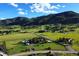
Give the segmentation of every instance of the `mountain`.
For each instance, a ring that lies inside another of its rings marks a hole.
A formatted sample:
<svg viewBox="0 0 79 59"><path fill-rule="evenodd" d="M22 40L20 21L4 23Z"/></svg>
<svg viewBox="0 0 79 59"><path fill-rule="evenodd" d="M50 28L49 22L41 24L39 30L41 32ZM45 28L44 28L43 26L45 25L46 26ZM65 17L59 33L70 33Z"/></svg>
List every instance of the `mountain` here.
<svg viewBox="0 0 79 59"><path fill-rule="evenodd" d="M79 23L79 14L75 12L71 11L68 11L64 12L56 14L50 14L46 16L43 16L35 18L38 22L39 25L40 23L43 24L54 24L59 23L63 24L67 24L71 23L69 24Z"/></svg>
<svg viewBox="0 0 79 59"><path fill-rule="evenodd" d="M3 20L0 20L0 25L26 25L30 22L29 18L23 17L16 17L14 18L7 19Z"/></svg>
<svg viewBox="0 0 79 59"><path fill-rule="evenodd" d="M74 24L79 23L79 13L78 13L71 11L68 11L64 12L56 14L51 14L44 16L42 16L34 18L20 17L11 18L11 19L0 20L0 25L38 25L51 24L59 24L57 23L64 24Z"/></svg>

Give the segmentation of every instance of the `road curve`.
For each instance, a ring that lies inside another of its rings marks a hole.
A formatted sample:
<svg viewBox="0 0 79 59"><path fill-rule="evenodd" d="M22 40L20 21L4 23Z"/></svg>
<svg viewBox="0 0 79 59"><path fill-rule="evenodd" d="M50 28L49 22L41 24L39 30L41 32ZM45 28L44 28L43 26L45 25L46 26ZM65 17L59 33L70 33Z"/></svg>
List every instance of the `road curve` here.
<svg viewBox="0 0 79 59"><path fill-rule="evenodd" d="M31 54L44 53L48 53L49 51L50 50L46 50L44 51L33 51L20 53L12 55L10 56L22 56L25 55L23 56L27 55L26 56ZM78 52L66 51L51 51L51 53L66 53L77 54Z"/></svg>

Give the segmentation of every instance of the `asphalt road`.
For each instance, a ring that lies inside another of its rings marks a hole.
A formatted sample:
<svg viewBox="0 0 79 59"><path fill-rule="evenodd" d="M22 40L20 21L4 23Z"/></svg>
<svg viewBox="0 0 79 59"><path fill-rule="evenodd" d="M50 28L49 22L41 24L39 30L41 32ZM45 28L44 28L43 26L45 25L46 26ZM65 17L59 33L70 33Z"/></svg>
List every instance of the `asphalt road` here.
<svg viewBox="0 0 79 59"><path fill-rule="evenodd" d="M10 56L26 56L31 54L44 53L48 53L49 51L50 50L46 50L44 51L33 51L20 53L12 55ZM78 52L66 51L52 51L51 49L51 53L66 53L77 54Z"/></svg>
<svg viewBox="0 0 79 59"><path fill-rule="evenodd" d="M70 45L66 45L65 47L67 50L68 51L75 52L74 48L73 50L72 47Z"/></svg>

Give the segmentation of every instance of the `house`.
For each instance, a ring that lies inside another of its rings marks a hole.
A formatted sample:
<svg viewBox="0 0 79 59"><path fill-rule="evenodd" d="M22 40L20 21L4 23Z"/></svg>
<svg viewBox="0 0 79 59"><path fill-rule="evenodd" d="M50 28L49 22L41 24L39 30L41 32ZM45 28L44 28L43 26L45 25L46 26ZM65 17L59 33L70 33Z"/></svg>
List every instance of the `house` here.
<svg viewBox="0 0 79 59"><path fill-rule="evenodd" d="M60 38L55 42L57 42L61 44L65 44L63 45L67 44L65 45L69 44L72 44L73 39L69 38Z"/></svg>
<svg viewBox="0 0 79 59"><path fill-rule="evenodd" d="M35 44L39 44L37 43L43 44L44 43L48 43L52 42L52 41L46 38L42 37L37 37L27 40L23 40L22 43L26 45Z"/></svg>

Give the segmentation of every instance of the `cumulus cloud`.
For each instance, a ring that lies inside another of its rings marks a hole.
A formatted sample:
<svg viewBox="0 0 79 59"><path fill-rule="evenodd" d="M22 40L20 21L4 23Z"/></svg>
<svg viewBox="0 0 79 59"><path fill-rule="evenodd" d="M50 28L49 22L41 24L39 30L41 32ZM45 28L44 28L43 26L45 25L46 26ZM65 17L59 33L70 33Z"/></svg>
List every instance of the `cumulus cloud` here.
<svg viewBox="0 0 79 59"><path fill-rule="evenodd" d="M61 7L65 7L67 6L63 6Z"/></svg>
<svg viewBox="0 0 79 59"><path fill-rule="evenodd" d="M16 9L19 11L20 11L24 10L21 8Z"/></svg>
<svg viewBox="0 0 79 59"><path fill-rule="evenodd" d="M57 7L61 7L61 5L57 4Z"/></svg>
<svg viewBox="0 0 79 59"><path fill-rule="evenodd" d="M26 13L22 11L17 12L21 15L24 15Z"/></svg>
<svg viewBox="0 0 79 59"><path fill-rule="evenodd" d="M9 4L15 7L18 7L18 4L14 3L11 3Z"/></svg>
<svg viewBox="0 0 79 59"><path fill-rule="evenodd" d="M31 8L31 12L36 12L49 13L57 13L56 9L62 8L61 5L52 5L49 3L36 3L32 4L33 5L29 8ZM63 7L64 7L64 6L63 5Z"/></svg>
<svg viewBox="0 0 79 59"><path fill-rule="evenodd" d="M17 12L20 16L24 16L26 14L23 10L23 9L18 7L19 5L15 3L10 3L10 5L13 5L11 6L18 8L15 10L19 11Z"/></svg>
<svg viewBox="0 0 79 59"><path fill-rule="evenodd" d="M62 6L64 9L65 5L63 5L57 4L56 6L61 8Z"/></svg>
<svg viewBox="0 0 79 59"><path fill-rule="evenodd" d="M19 8L18 14L21 16L23 16L27 14L27 12L20 9Z"/></svg>

